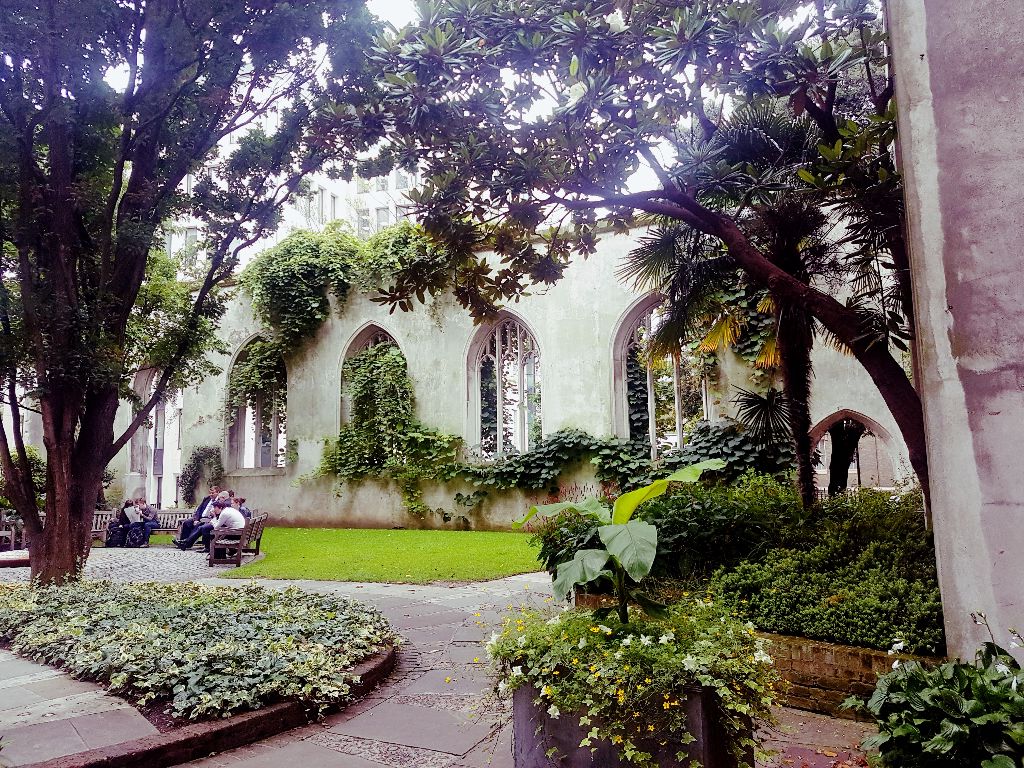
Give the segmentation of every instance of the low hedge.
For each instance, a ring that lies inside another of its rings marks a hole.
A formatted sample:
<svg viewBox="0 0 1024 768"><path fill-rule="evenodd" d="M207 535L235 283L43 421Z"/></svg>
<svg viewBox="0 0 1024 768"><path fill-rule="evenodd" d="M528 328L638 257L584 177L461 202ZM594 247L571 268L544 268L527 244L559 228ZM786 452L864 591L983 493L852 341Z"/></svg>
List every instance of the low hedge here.
<svg viewBox="0 0 1024 768"><path fill-rule="evenodd" d="M0 636L17 654L66 669L76 677L105 684L110 690L137 700L142 705L167 701L170 715L190 719L222 717L285 700L299 700L316 711L345 701L350 691L352 667L397 640L386 619L377 610L343 597L307 593L295 588L276 590L254 586L219 588L187 584L85 582L56 587L32 588L25 585L0 584Z"/></svg>
<svg viewBox="0 0 1024 768"><path fill-rule="evenodd" d="M747 473L734 485L683 485L641 506L638 517L658 528L658 549L652 573L670 597L676 589L709 588L760 629L885 650L899 637L914 651L941 653L944 649L941 607L931 532L925 529L920 492L896 493L863 489L828 499L810 510L804 510L792 485L767 476ZM599 546L595 521L570 511L537 524L535 535L543 565L550 570L573 557L578 550Z"/></svg>

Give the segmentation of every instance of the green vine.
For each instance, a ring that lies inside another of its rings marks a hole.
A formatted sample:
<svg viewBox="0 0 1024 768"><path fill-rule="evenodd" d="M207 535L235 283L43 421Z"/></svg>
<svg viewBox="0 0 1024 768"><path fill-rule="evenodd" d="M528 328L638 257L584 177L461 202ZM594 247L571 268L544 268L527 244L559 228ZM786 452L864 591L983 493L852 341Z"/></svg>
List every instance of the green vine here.
<svg viewBox="0 0 1024 768"><path fill-rule="evenodd" d="M259 404L261 427L269 427L275 415L282 426L286 421L287 389L287 372L279 342L262 339L256 339L248 345L231 370L228 387L229 403L228 422L232 423L237 409L247 406L256 409Z"/></svg>
<svg viewBox="0 0 1024 768"><path fill-rule="evenodd" d="M207 479L210 484L219 484L223 483L224 470L221 458L220 449L214 446L197 446L183 467L178 479L178 487L185 502L190 505L196 502L196 489L204 468L207 468Z"/></svg>
<svg viewBox="0 0 1024 768"><path fill-rule="evenodd" d="M515 489L558 493L560 475L588 459L594 466L597 478L608 493L616 493L645 485L679 467L709 458L725 458L727 466L720 475L729 480L754 467L762 472L785 473L793 465L789 445L759 446L732 421L717 425L699 424L684 447L652 462L647 440L628 441L595 437L576 429L562 430L543 438L532 451L506 456L488 464L471 464L460 460L461 438L428 428L414 416L414 394L403 354L395 345L377 345L349 358L344 367L344 392L350 403L350 417L336 440L327 444L318 474L352 482L372 477L389 480L398 485L406 511L422 519L434 511L447 522L453 515L442 509L432 510L423 503L423 483L461 480L475 486L476 491L455 494L454 505L471 509L482 504L490 492Z"/></svg>
<svg viewBox="0 0 1024 768"><path fill-rule="evenodd" d="M351 280L350 276L362 259L363 247L359 240L339 226L328 226L323 232L299 231L292 234L276 246L261 253L243 271L239 281L252 298L252 306L257 316L274 334L282 349L293 350L298 348L315 334L330 312L328 289L342 305L347 295Z"/></svg>

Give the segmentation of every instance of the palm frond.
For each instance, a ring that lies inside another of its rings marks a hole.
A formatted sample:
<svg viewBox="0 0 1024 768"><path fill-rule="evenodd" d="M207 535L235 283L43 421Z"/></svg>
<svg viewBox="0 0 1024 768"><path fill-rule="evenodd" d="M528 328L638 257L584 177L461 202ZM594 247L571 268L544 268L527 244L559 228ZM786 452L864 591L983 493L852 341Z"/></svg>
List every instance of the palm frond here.
<svg viewBox="0 0 1024 768"><path fill-rule="evenodd" d="M764 369L770 369L779 367L781 363L781 356L779 350L777 337L774 333L767 337L753 364L755 368Z"/></svg>
<svg viewBox="0 0 1024 768"><path fill-rule="evenodd" d="M741 388L736 388L737 392L732 401L736 406L737 419L758 444L765 445L791 440L789 403L781 390L769 387L764 395L759 393Z"/></svg>
<svg viewBox="0 0 1024 768"><path fill-rule="evenodd" d="M728 348L735 344L739 338L745 324L745 318L737 312L726 311L716 319L700 343L699 348L702 353L710 353Z"/></svg>

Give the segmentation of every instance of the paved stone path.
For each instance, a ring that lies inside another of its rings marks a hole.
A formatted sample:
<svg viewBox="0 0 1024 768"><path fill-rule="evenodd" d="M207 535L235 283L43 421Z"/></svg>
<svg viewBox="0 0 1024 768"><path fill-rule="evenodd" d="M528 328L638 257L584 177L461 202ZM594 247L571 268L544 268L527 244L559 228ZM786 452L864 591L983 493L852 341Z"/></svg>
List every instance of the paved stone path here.
<svg viewBox="0 0 1024 768"><path fill-rule="evenodd" d="M200 768L275 768L282 766L305 768L512 768L509 704L493 695L483 644L508 610L524 605L542 605L550 601L550 582L546 574L528 574L486 583L451 586L435 585L361 584L297 580L260 582L272 588L293 585L312 591L348 595L377 607L406 639L396 671L383 686L344 711L315 724L248 746L188 764ZM769 747L780 751L764 768L840 768L862 765L860 753L853 747L871 730L862 724L779 708L780 728L764 735ZM95 549L87 566L86 577L126 581L191 581L237 587L246 582L218 578L200 554L155 548L146 550ZM27 569L0 569L0 581L14 571L16 580L27 579Z"/></svg>
<svg viewBox="0 0 1024 768"><path fill-rule="evenodd" d="M172 547L155 546L145 549L131 549L94 547L85 566L85 578L93 580L108 580L120 582L154 581L163 582L195 581L211 577L234 566L209 566L206 554L197 549L185 552ZM30 569L27 567L0 568L0 582L28 582ZM0 559L25 556L25 550L0 553Z"/></svg>
<svg viewBox="0 0 1024 768"><path fill-rule="evenodd" d="M99 685L73 679L60 671L19 658L0 649L0 735L4 740L4 748L0 755L0 765L16 766L50 759L123 742L156 733L156 729L126 701L105 692Z"/></svg>

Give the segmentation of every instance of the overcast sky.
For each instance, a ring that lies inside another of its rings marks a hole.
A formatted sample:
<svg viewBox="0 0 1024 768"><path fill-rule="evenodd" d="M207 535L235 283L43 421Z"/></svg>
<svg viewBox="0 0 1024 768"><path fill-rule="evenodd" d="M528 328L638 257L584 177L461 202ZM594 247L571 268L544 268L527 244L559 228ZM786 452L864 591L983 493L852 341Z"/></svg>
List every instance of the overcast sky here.
<svg viewBox="0 0 1024 768"><path fill-rule="evenodd" d="M416 14L413 0L368 0L367 6L371 12L399 28L414 20Z"/></svg>

